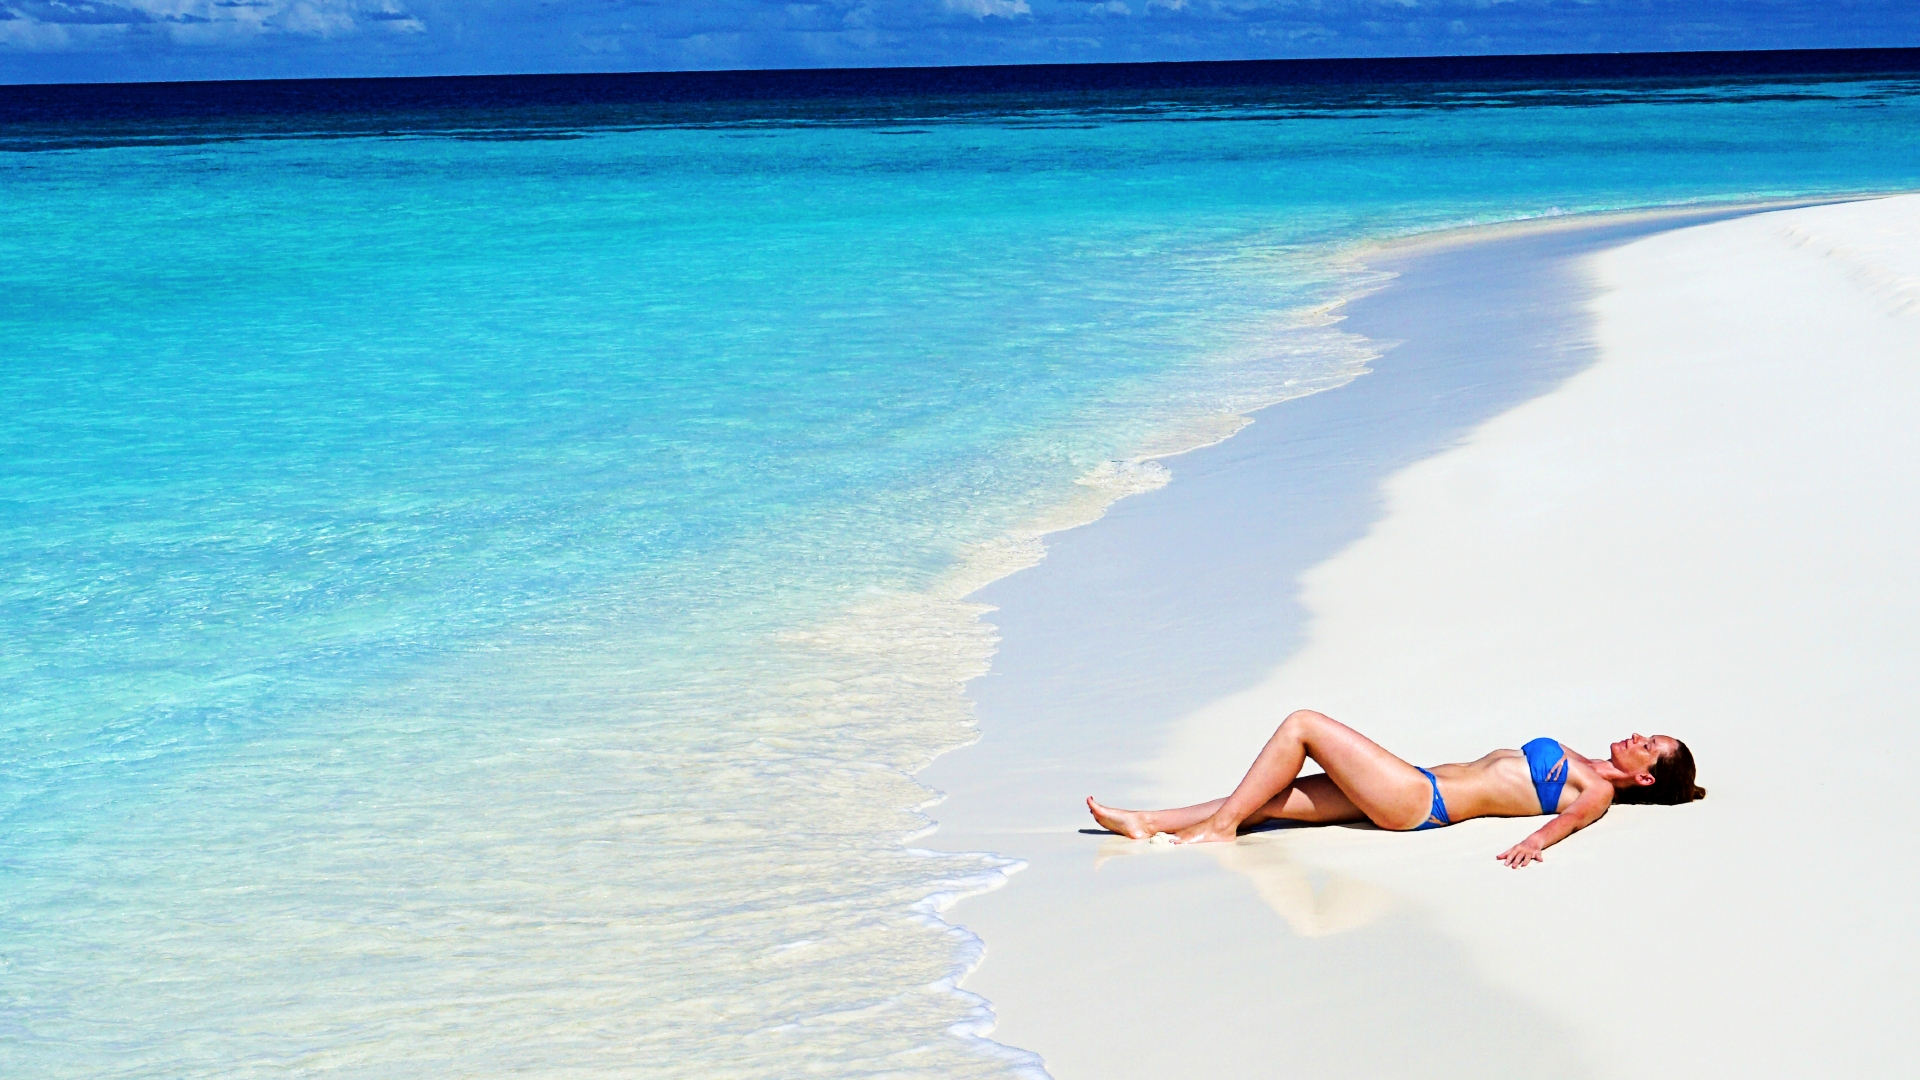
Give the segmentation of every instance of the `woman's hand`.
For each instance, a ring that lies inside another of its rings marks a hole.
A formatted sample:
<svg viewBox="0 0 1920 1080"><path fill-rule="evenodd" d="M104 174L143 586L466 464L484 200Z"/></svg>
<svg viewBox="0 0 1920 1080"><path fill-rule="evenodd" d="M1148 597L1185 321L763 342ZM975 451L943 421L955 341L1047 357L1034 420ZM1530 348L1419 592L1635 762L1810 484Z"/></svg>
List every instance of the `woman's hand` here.
<svg viewBox="0 0 1920 1080"><path fill-rule="evenodd" d="M1500 861L1510 868L1519 868L1534 862L1544 861L1543 849L1532 837L1515 845L1496 857Z"/></svg>

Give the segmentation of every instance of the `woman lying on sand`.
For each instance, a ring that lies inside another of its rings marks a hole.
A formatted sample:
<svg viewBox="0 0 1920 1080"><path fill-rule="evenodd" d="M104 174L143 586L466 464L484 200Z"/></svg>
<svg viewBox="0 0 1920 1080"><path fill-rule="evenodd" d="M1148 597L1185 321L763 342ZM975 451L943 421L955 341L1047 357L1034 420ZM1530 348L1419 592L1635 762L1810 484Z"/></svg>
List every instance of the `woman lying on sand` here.
<svg viewBox="0 0 1920 1080"><path fill-rule="evenodd" d="M1515 869L1543 859L1543 851L1602 817L1613 802L1677 804L1704 798L1706 791L1694 785L1695 763L1685 744L1671 737L1635 735L1612 744L1608 759L1588 759L1549 738L1534 739L1520 750L1498 749L1473 762L1441 765L1429 770L1410 765L1356 731L1320 713L1302 709L1285 718L1235 790L1228 797L1182 808L1154 811L1116 810L1087 799L1092 816L1106 829L1140 840L1166 831L1181 843L1233 840L1239 827L1277 819L1322 824L1369 820L1383 829L1407 831L1439 827L1476 817L1557 815L1527 838L1496 857ZM1325 770L1324 775L1298 776L1309 756Z"/></svg>

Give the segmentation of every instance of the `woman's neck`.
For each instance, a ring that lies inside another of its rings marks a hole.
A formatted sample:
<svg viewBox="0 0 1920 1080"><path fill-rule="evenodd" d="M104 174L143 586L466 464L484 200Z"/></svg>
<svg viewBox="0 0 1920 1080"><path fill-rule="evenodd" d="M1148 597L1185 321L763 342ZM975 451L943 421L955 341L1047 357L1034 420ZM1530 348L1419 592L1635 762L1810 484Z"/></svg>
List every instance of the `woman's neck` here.
<svg viewBox="0 0 1920 1080"><path fill-rule="evenodd" d="M1601 777L1618 789L1633 786L1635 782L1632 774L1623 771L1616 766L1610 758L1595 758L1587 757L1587 762Z"/></svg>

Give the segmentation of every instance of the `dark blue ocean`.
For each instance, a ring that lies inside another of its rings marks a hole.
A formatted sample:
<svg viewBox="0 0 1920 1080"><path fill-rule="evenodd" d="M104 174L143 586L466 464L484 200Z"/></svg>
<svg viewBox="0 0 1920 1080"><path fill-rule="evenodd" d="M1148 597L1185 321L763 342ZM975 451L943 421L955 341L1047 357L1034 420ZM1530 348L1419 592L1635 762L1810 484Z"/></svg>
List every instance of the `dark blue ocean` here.
<svg viewBox="0 0 1920 1080"><path fill-rule="evenodd" d="M1374 347L1339 328L1338 301L1380 285L1367 252L1416 233L1562 214L1920 188L1920 52L1882 52L0 88L0 1074L23 1077L992 1076L1034 1063L983 1038L990 1006L952 989L978 943L937 917L946 896L994 885L1012 866L994 854L929 854L916 769L974 737L962 683L988 664L994 639L969 591L1038 557L1038 537L1165 478L1154 458L1230 435L1250 409L1361 378Z"/></svg>

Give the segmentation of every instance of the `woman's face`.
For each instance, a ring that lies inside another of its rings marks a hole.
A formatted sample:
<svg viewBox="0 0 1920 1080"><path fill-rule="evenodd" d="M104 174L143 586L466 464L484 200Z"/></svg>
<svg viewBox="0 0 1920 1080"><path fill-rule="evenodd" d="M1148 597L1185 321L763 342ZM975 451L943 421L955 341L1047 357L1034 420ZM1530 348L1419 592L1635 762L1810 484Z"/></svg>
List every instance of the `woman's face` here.
<svg viewBox="0 0 1920 1080"><path fill-rule="evenodd" d="M1615 767L1626 773L1637 775L1650 773L1651 765L1677 750L1678 741L1668 736L1645 736L1635 733L1629 737L1611 744L1611 760Z"/></svg>

